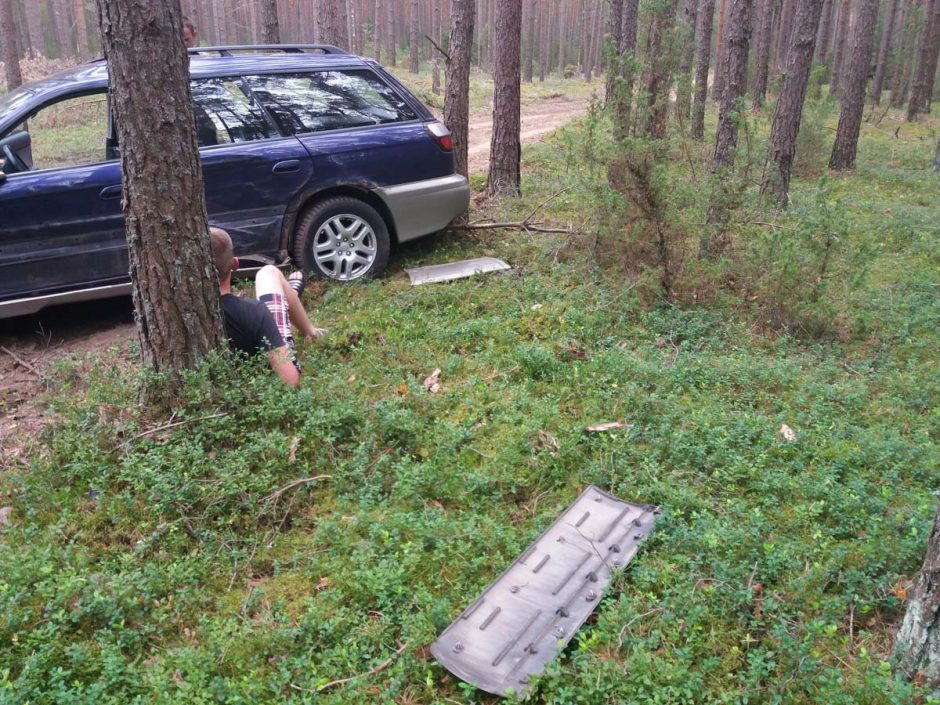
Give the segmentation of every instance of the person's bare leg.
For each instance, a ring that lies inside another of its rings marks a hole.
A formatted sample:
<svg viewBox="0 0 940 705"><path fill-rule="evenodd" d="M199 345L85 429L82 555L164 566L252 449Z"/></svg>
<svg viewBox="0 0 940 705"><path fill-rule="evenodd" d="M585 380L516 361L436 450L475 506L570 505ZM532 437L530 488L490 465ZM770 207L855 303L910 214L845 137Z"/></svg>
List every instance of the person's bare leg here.
<svg viewBox="0 0 940 705"><path fill-rule="evenodd" d="M301 333L306 340L321 337L327 330L313 326L296 292L290 285L281 270L272 265L266 265L259 270L255 278L256 297L269 293L276 293L283 296L288 305L288 311L291 322Z"/></svg>

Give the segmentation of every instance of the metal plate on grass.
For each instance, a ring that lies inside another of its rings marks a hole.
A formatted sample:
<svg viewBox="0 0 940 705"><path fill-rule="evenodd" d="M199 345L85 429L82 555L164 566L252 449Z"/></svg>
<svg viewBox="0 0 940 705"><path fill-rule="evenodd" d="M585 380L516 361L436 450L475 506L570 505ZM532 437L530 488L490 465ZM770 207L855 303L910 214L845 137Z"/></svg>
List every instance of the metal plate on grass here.
<svg viewBox="0 0 940 705"><path fill-rule="evenodd" d="M462 261L429 266L425 267L405 269L413 286L430 283L435 283L469 277L481 273L511 269L510 265L501 260L491 257L482 257Z"/></svg>
<svg viewBox="0 0 940 705"><path fill-rule="evenodd" d="M503 696L524 696L529 687L530 677L539 673L564 647L596 607L614 569L622 568L634 557L639 545L652 529L660 508L626 502L590 485L544 533L540 536L444 631L430 648L436 659L457 677L487 692Z"/></svg>

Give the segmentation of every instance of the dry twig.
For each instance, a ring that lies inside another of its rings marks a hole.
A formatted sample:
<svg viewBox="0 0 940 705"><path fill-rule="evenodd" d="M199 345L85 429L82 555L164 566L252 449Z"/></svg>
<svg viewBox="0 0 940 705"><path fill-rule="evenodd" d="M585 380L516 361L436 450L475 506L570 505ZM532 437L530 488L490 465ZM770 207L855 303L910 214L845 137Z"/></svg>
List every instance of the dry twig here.
<svg viewBox="0 0 940 705"><path fill-rule="evenodd" d="M399 643L399 647L392 656L367 672L349 677L332 681L325 684L314 689L309 689L303 688L293 683L289 684L291 688L298 691L318 693L333 687L345 684L359 678L375 675L389 667L394 661L397 656L404 652L408 644Z"/></svg>
<svg viewBox="0 0 940 705"><path fill-rule="evenodd" d="M167 423L162 425L142 432L115 447L116 450L126 447L138 439L180 426L195 422L225 417L229 415L226 411L225 413L218 413L205 416Z"/></svg>
<svg viewBox="0 0 940 705"><path fill-rule="evenodd" d="M429 36L425 34L425 38L445 57L448 62L451 62L451 57L434 39Z"/></svg>
<svg viewBox="0 0 940 705"><path fill-rule="evenodd" d="M327 479L331 479L331 475L320 475L311 477L294 480L283 487L270 494L262 499L262 503L277 499L287 491L302 484Z"/></svg>
<svg viewBox="0 0 940 705"><path fill-rule="evenodd" d="M42 374L33 366L25 361L12 351L4 346L0 346L0 349L8 355L18 364L33 374L42 379Z"/></svg>

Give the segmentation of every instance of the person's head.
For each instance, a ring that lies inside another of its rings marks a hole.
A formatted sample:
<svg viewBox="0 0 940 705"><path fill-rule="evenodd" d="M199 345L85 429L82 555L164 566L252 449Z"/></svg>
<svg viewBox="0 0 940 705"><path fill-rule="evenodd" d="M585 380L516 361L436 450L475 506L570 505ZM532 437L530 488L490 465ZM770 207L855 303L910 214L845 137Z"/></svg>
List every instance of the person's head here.
<svg viewBox="0 0 940 705"><path fill-rule="evenodd" d="M184 44L190 48L198 46L198 35L194 23L187 17L183 17L183 27L182 32Z"/></svg>
<svg viewBox="0 0 940 705"><path fill-rule="evenodd" d="M236 270L238 265L237 260L233 254L233 245L230 236L225 230L215 227L210 227L209 232L212 256L219 276L220 283L223 283L230 279L232 272Z"/></svg>

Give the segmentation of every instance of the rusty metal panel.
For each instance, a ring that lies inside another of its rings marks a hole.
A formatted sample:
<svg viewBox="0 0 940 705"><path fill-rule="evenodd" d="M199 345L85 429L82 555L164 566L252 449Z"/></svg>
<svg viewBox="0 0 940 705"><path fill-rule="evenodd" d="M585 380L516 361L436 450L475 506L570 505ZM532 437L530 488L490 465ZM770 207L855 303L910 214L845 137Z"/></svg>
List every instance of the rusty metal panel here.
<svg viewBox="0 0 940 705"><path fill-rule="evenodd" d="M544 533L540 536L439 636L430 649L436 659L457 677L487 692L503 696L524 696L529 687L530 677L539 673L566 645L595 608L613 570L621 568L632 559L643 539L649 534L660 511L658 507L623 501L591 485L575 501Z"/></svg>
<svg viewBox="0 0 940 705"><path fill-rule="evenodd" d="M413 286L430 283L436 283L469 277L481 273L511 269L510 265L499 259L491 257L483 257L468 260L416 268L405 268Z"/></svg>

